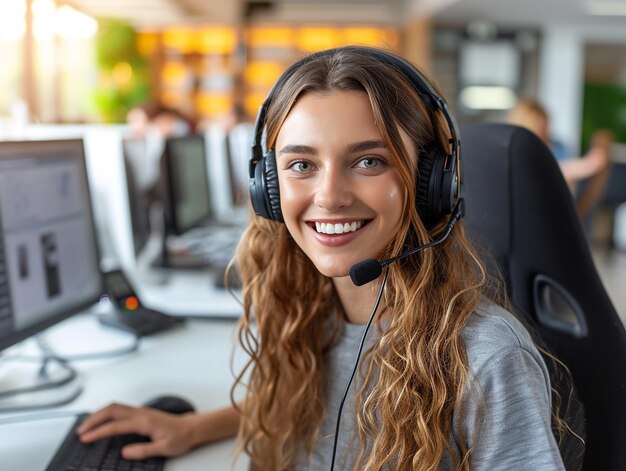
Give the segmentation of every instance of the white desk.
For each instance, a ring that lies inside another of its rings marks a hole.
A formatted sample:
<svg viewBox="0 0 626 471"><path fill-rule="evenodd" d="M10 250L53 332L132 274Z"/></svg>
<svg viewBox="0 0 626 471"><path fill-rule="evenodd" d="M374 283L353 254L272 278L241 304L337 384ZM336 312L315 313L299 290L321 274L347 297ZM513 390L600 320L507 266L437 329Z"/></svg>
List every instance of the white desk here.
<svg viewBox="0 0 626 471"><path fill-rule="evenodd" d="M207 268L189 269L159 268L151 266L152 262L157 258L160 250L160 243L158 237L150 240L137 261L135 266L125 268L125 273L130 279L144 305L171 315L178 315L196 317L210 317L234 319L238 319L243 311L241 303L228 291L215 286L217 273Z"/></svg>
<svg viewBox="0 0 626 471"><path fill-rule="evenodd" d="M162 269L151 269L138 275L135 282L139 297L146 306L154 308L171 315L179 315L196 317L211 316L219 318L239 318L244 309L241 305L227 290L215 288L214 284L215 274L206 269L190 270Z"/></svg>
<svg viewBox="0 0 626 471"><path fill-rule="evenodd" d="M233 377L231 370L236 323L231 320L194 320L179 328L143 339L138 352L120 357L74 363L84 386L84 392L74 402L54 410L64 411L92 411L113 401L139 405L159 395L174 394L189 399L200 412L227 405ZM0 424L1 469L35 471L44 469L74 421L73 416L10 424ZM105 351L130 343L131 337L123 332L100 326L92 314L84 314L71 318L46 332L46 340L61 355L70 355L84 352ZM223 470L246 470L249 463L244 455L233 465L234 439L200 448L184 456L167 461L166 471ZM19 363L0 361L0 385L2 380L2 369ZM27 343L13 347L22 354L32 346ZM241 365L243 357L236 353L233 364ZM3 421L8 415L0 416Z"/></svg>

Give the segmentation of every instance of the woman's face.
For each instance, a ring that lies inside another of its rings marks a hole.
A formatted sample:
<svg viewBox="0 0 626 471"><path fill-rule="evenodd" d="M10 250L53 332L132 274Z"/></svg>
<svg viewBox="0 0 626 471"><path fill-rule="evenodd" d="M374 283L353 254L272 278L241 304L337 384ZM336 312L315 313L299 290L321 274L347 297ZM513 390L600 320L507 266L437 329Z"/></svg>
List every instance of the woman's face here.
<svg viewBox="0 0 626 471"><path fill-rule="evenodd" d="M367 94L360 92L333 91L308 93L300 97L288 115L278 135L275 144L282 211L286 225L293 238L322 274L331 277L347 276L351 266L365 259L378 257L394 238L400 227L405 188L396 168L391 165L391 156L376 125ZM404 138L405 147L414 155L414 145Z"/></svg>

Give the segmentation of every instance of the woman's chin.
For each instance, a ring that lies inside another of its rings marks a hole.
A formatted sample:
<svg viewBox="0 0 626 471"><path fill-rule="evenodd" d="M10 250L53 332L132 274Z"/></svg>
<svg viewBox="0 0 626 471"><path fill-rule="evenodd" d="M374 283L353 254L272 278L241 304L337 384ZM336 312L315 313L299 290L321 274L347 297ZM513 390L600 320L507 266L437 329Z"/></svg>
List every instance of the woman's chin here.
<svg viewBox="0 0 626 471"><path fill-rule="evenodd" d="M321 274L327 277L332 278L337 278L349 276L349 272L350 266L346 266L344 265L340 266L332 265L320 264L316 264L316 267Z"/></svg>

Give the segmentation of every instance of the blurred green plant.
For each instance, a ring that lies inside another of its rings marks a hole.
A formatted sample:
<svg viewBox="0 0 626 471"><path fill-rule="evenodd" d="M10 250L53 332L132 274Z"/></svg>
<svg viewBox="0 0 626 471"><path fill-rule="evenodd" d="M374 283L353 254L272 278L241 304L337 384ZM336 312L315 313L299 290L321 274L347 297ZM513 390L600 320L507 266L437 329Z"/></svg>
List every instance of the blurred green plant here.
<svg viewBox="0 0 626 471"><path fill-rule="evenodd" d="M581 145L583 150L589 147L590 140L593 133L600 129L607 129L613 132L617 142L626 143L626 87L622 85L598 83L586 83L584 89L584 98L582 128L582 140Z"/></svg>
<svg viewBox="0 0 626 471"><path fill-rule="evenodd" d="M115 123L124 122L127 114L130 109L147 101L151 94L148 61L139 51L136 31L132 26L123 20L113 19L99 19L98 34L96 38L96 56L100 74L99 84L94 94L94 101L103 121L107 123Z"/></svg>

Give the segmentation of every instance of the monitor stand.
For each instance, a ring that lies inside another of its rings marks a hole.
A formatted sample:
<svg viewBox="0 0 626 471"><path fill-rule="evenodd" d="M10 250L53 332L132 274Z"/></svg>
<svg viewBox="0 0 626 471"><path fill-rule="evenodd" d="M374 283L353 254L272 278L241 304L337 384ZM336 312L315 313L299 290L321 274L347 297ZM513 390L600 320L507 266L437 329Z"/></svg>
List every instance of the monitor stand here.
<svg viewBox="0 0 626 471"><path fill-rule="evenodd" d="M44 354L39 362L33 361L29 358L23 360L18 358L11 359L10 353L4 357L0 357L0 413L19 412L56 407L67 404L79 396L83 389L75 371L71 366L64 362L51 356Z"/></svg>
<svg viewBox="0 0 626 471"><path fill-rule="evenodd" d="M135 266L129 271L138 277L140 281L150 285L165 285L170 282L171 275L170 271L163 267L161 263L162 245L162 238L159 233L152 234L143 250L137 256Z"/></svg>

